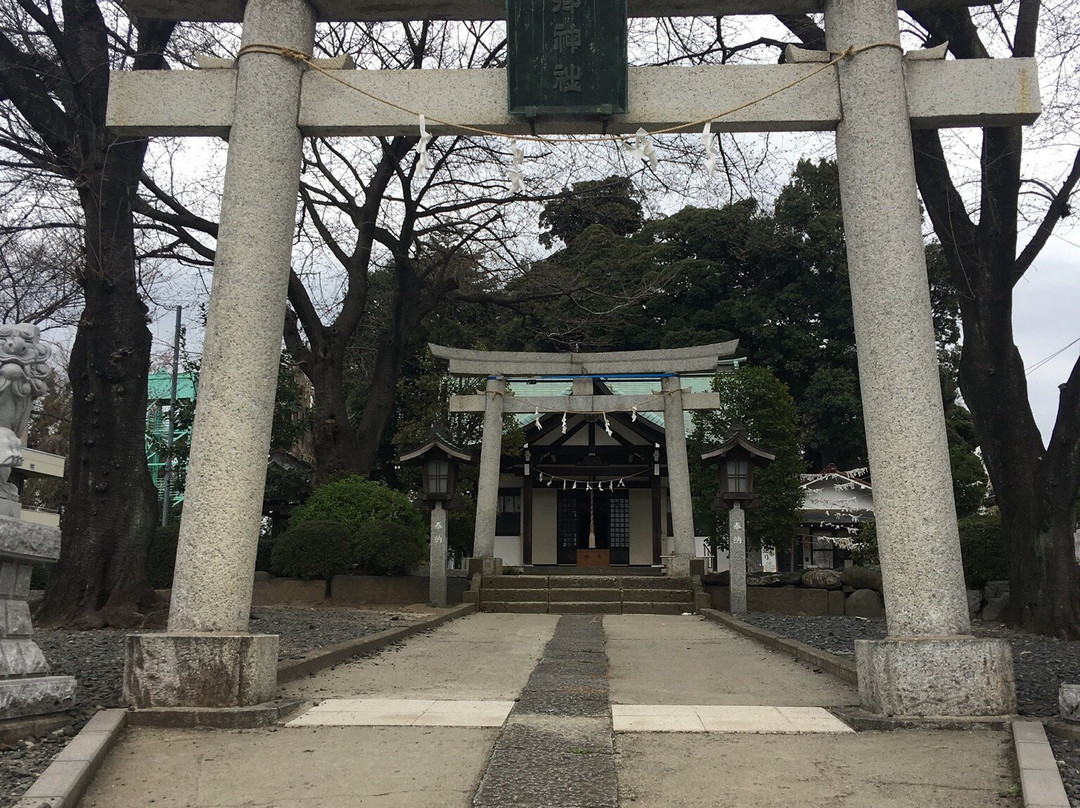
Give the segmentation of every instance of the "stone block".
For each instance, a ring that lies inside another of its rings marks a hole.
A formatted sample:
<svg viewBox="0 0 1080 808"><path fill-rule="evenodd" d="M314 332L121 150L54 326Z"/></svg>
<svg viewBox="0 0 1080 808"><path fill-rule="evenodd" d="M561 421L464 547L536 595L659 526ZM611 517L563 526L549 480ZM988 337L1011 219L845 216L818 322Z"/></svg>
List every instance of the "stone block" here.
<svg viewBox="0 0 1080 808"><path fill-rule="evenodd" d="M335 605L395 604L402 605L429 602L429 577L419 576L381 576L359 575L338 575L333 578L331 589L331 596Z"/></svg>
<svg viewBox="0 0 1080 808"><path fill-rule="evenodd" d="M33 640L27 637L0 638L0 677L34 676L47 673L49 669L42 651Z"/></svg>
<svg viewBox="0 0 1080 808"><path fill-rule="evenodd" d="M880 619L885 617L884 602L880 593L871 589L857 589L846 599L845 608L846 616L861 617L871 619Z"/></svg>
<svg viewBox="0 0 1080 808"><path fill-rule="evenodd" d="M0 559L0 597L19 599L25 600L29 594L32 565L27 562L23 562L7 559Z"/></svg>
<svg viewBox="0 0 1080 808"><path fill-rule="evenodd" d="M31 617L28 603L24 600L0 599L0 637L30 637L32 633Z"/></svg>
<svg viewBox="0 0 1080 808"><path fill-rule="evenodd" d="M4 680L0 682L0 719L18 718L62 711L73 707L76 682L72 676L43 676Z"/></svg>
<svg viewBox="0 0 1080 808"><path fill-rule="evenodd" d="M810 589L791 587L782 588L753 588L747 590L747 608L752 612L805 616L810 615L824 615L828 613L829 593L823 589Z"/></svg>
<svg viewBox="0 0 1080 808"><path fill-rule="evenodd" d="M4 516L0 516L0 558L20 561L43 562L54 562L59 558L60 548L60 529Z"/></svg>
<svg viewBox="0 0 1080 808"><path fill-rule="evenodd" d="M326 585L324 580L315 580L305 581L297 579L283 578L276 578L268 581L254 581L252 588L252 606L260 606L290 604L301 604L322 603L325 599Z"/></svg>
<svg viewBox="0 0 1080 808"><path fill-rule="evenodd" d="M17 519L21 517L21 508L20 503L12 500L4 499L0 499L0 516L4 516Z"/></svg>
<svg viewBox="0 0 1080 808"><path fill-rule="evenodd" d="M469 559L468 566L469 576L478 574L487 577L501 575L503 570L503 563L501 558L485 557L474 557Z"/></svg>
<svg viewBox="0 0 1080 808"><path fill-rule="evenodd" d="M1011 648L1006 640L978 639L964 635L941 638L888 638L874 641L862 640L856 642L856 658L861 705L868 711L879 715L909 717L1009 715L1017 712Z"/></svg>
<svg viewBox="0 0 1080 808"><path fill-rule="evenodd" d="M846 614L846 596L842 591L836 590L828 590L828 609L827 614L831 616L841 616Z"/></svg>
<svg viewBox="0 0 1080 808"><path fill-rule="evenodd" d="M125 652L124 699L137 708L162 707L230 707L249 706L272 700L276 691L278 636L235 633L166 633L162 634L132 634L127 637Z"/></svg>
<svg viewBox="0 0 1080 808"><path fill-rule="evenodd" d="M1059 700L1060 716L1064 719L1068 721L1080 723L1080 684L1062 684L1059 691Z"/></svg>

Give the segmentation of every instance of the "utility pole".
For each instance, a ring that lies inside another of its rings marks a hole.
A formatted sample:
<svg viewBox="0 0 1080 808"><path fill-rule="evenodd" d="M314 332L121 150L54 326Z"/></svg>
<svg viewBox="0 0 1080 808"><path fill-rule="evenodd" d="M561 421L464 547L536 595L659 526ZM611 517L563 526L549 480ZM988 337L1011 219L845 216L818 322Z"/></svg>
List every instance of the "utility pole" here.
<svg viewBox="0 0 1080 808"><path fill-rule="evenodd" d="M165 459L161 524L163 526L167 525L170 508L170 488L172 465L172 454L174 442L175 420L175 411L177 399L178 365L179 346L181 333L181 323L182 305L177 305L176 310L176 317L174 335L174 349L171 382L171 390L167 437L167 453Z"/></svg>

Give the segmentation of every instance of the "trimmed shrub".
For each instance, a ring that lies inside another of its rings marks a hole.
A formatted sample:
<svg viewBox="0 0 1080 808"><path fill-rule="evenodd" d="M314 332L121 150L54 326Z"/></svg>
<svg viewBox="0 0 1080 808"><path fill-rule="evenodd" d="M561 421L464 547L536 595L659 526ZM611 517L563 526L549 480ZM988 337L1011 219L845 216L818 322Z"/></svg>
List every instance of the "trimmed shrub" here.
<svg viewBox="0 0 1080 808"><path fill-rule="evenodd" d="M179 523L174 523L163 526L159 526L156 530L147 551L146 566L147 577L151 586L156 589L166 589L172 587L179 534Z"/></svg>
<svg viewBox="0 0 1080 808"><path fill-rule="evenodd" d="M323 520L337 522L347 530L351 544L351 561L363 572L374 574L400 574L426 560L426 525L421 513L404 494L358 475L352 475L318 487L307 501L292 512L289 531L303 523Z"/></svg>
<svg viewBox="0 0 1080 808"><path fill-rule="evenodd" d="M351 475L317 487L305 503L295 508L290 518L290 527L305 522L323 520L338 522L352 534L368 521L388 521L412 527L420 531L424 531L424 519L406 495L358 475Z"/></svg>
<svg viewBox="0 0 1080 808"><path fill-rule="evenodd" d="M318 520L293 525L274 540L271 558L271 568L277 574L288 577L298 577L305 580L318 579L330 580L334 575L350 571L352 564L352 543L349 531L340 523L324 520Z"/></svg>
<svg viewBox="0 0 1080 808"><path fill-rule="evenodd" d="M999 515L996 511L988 514L967 517L958 521L964 576L969 589L982 589L989 580L1008 580L1008 565Z"/></svg>
<svg viewBox="0 0 1080 808"><path fill-rule="evenodd" d="M365 523L354 535L354 559L361 571L374 575L396 575L405 574L425 560L428 552L426 540L422 532L411 526L382 520Z"/></svg>

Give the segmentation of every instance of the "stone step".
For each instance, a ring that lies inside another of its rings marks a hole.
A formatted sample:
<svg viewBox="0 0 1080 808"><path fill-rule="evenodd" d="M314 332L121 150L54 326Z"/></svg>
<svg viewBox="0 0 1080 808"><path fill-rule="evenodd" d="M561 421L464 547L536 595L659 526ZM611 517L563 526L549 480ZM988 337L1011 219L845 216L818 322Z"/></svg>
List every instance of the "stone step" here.
<svg viewBox="0 0 1080 808"><path fill-rule="evenodd" d="M481 603L480 612L491 613L515 613L544 614L548 612L548 606L547 602L521 602L494 601Z"/></svg>
<svg viewBox="0 0 1080 808"><path fill-rule="evenodd" d="M566 575L562 576L553 576L549 579L549 585L556 588L603 589L613 589L618 590L620 586L620 578L615 576L590 576L586 575L578 576Z"/></svg>
<svg viewBox="0 0 1080 808"><path fill-rule="evenodd" d="M652 601L636 602L623 601L622 606L622 614L629 614L681 615L685 612L694 612L693 604L683 603L661 602Z"/></svg>
<svg viewBox="0 0 1080 808"><path fill-rule="evenodd" d="M532 589L494 588L482 587L480 591L482 604L489 601L530 601L547 602L549 598L548 589Z"/></svg>
<svg viewBox="0 0 1080 808"><path fill-rule="evenodd" d="M548 588L548 576L514 575L501 575L499 576L485 576L482 580L482 588L515 589L527 589Z"/></svg>
<svg viewBox="0 0 1080 808"><path fill-rule="evenodd" d="M555 614L573 614L577 613L592 614L622 614L621 604L617 602L550 602L548 606L548 613Z"/></svg>
<svg viewBox="0 0 1080 808"><path fill-rule="evenodd" d="M681 589L688 590L692 588L691 579L684 577L671 577L625 576L620 579L622 589L656 589L660 590Z"/></svg>
<svg viewBox="0 0 1080 808"><path fill-rule="evenodd" d="M619 589L552 588L548 590L548 600L553 603L558 602L613 602L617 603L621 601L621 593Z"/></svg>
<svg viewBox="0 0 1080 808"><path fill-rule="evenodd" d="M633 589L623 588L622 593L622 600L632 602L675 602L692 604L694 600L693 591L688 589L643 589L639 588Z"/></svg>

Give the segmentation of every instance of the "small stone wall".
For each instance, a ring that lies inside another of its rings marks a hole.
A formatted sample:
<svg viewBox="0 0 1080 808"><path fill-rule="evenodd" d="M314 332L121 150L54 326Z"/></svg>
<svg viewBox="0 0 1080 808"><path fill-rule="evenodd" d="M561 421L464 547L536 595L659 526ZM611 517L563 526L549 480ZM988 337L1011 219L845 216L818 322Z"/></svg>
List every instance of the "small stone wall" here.
<svg viewBox="0 0 1080 808"><path fill-rule="evenodd" d="M747 576L747 610L753 612L800 616L830 615L881 618L885 616L880 574L873 570L858 568L840 570L819 569L788 573L763 573ZM726 579L727 573L702 576L703 588L710 598L712 608L722 611L730 611L730 588Z"/></svg>
<svg viewBox="0 0 1080 808"><path fill-rule="evenodd" d="M429 579L425 576L383 576L343 575L335 576L331 583L331 597L325 597L326 585L324 580L305 581L298 579L263 577L261 573L253 586L253 606L318 604L324 606L401 605L427 603L429 598ZM447 584L448 606L462 603L462 595L469 585L466 577L448 577Z"/></svg>

